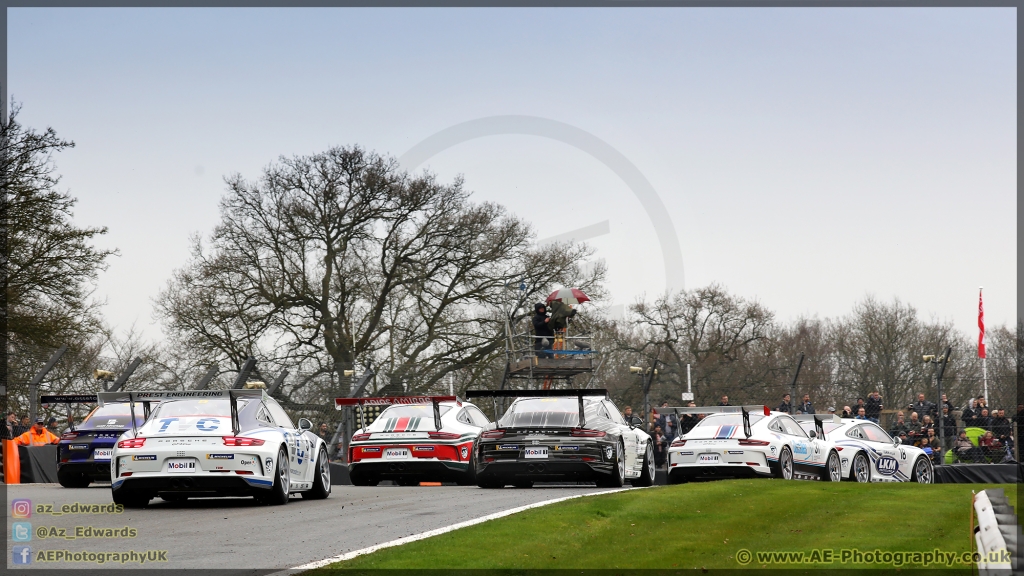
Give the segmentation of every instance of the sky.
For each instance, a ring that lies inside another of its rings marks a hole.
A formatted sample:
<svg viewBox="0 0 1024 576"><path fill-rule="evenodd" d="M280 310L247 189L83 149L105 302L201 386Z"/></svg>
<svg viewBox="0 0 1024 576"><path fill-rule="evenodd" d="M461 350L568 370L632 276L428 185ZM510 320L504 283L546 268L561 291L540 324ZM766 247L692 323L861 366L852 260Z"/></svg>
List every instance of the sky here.
<svg viewBox="0 0 1024 576"><path fill-rule="evenodd" d="M63 186L77 198L76 223L110 227L96 244L120 250L96 285L108 322L122 331L133 325L155 340L163 333L153 317L153 300L176 269L187 263L191 235L207 235L216 224L225 177L237 173L252 179L278 157L311 154L339 145L354 145L399 157L431 135L463 122L503 115L533 116L568 125L595 136L627 159L652 186L674 228L682 255L681 283L687 290L715 283L775 310L778 319L842 316L867 295L911 303L923 318L947 322L976 335L978 287L984 285L987 326L1015 323L1017 285L1016 10L1011 8L655 9L128 9L8 8L8 94L24 105L18 119L32 128L51 126L77 146L55 157ZM462 174L474 201L496 201L532 223L540 240L588 226L608 231L588 241L608 266L611 309L659 296L672 286L652 219L630 187L601 159L561 141L525 134L497 134L458 143L428 158L422 165L447 182Z"/></svg>

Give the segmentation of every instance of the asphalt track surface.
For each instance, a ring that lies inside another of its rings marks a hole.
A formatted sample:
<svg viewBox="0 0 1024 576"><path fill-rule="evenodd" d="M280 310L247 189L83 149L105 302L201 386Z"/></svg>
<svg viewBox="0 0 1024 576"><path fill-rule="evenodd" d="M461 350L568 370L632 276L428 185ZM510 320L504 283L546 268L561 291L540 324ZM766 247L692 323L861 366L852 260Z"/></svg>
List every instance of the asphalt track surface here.
<svg viewBox="0 0 1024 576"><path fill-rule="evenodd" d="M7 568L14 569L100 568L227 569L241 575L264 574L275 569L285 569L525 505L567 496L609 491L591 486L541 486L528 489L482 489L475 487L401 487L395 486L361 487L336 484L327 500L307 501L295 496L285 506L259 506L250 498L200 498L177 504L154 499L146 509L125 509L122 513L78 514L40 514L39 505L58 512L64 504L111 504L109 485L95 485L80 490L49 484L7 485ZM25 566L13 564L13 546L30 545L34 556L41 550L89 551L94 552L166 551L167 562L120 564L79 562L37 563ZM76 527L127 528L136 530L133 538L70 538ZM30 542L13 542L12 523L30 521L33 533ZM31 518L13 518L13 500L30 499L33 507ZM49 537L40 539L39 528L45 528ZM64 529L64 539L50 531Z"/></svg>

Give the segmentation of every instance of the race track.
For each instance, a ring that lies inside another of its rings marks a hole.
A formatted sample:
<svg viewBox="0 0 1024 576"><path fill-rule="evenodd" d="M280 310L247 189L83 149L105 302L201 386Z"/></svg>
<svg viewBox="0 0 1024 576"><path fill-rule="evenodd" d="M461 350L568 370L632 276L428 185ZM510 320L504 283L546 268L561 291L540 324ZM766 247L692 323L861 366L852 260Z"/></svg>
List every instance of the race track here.
<svg viewBox="0 0 1024 576"><path fill-rule="evenodd" d="M196 499L172 504L155 498L147 509L110 513L53 515L44 510L59 511L64 504L111 504L109 484L80 489L63 488L58 485L7 485L8 568L25 569L146 567L165 568L229 569L240 575L261 574L302 565L325 558L532 503L579 494L608 491L590 486L553 486L528 489L507 488L496 490L452 486L434 487L358 487L336 484L329 499L309 502L294 496L286 506L258 506L249 498ZM40 562L35 560L29 565L14 565L14 546L30 546L34 559L39 551L99 552L166 551L166 561L143 564L136 563ZM70 538L77 527L135 529L134 538ZM31 522L32 536L29 542L13 541L12 525L16 522ZM19 499L32 500L32 518L13 518L12 502ZM41 527L48 537L40 538Z"/></svg>

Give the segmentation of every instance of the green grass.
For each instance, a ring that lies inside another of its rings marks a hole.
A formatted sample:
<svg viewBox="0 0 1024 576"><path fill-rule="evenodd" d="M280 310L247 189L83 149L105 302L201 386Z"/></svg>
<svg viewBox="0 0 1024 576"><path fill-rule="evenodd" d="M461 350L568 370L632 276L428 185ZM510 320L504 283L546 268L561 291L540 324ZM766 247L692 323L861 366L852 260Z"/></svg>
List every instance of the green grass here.
<svg viewBox="0 0 1024 576"><path fill-rule="evenodd" d="M531 510L331 565L329 569L562 569L573 568L672 569L761 567L756 559L743 567L736 560L737 551L810 551L817 549L853 549L888 552L941 550L960 553L971 550L971 534L969 524L972 491L1001 486L1012 504L1016 507L1016 485L941 484L937 485L832 483L754 479L678 485L582 498ZM893 566L834 562L803 565L799 568L889 568Z"/></svg>

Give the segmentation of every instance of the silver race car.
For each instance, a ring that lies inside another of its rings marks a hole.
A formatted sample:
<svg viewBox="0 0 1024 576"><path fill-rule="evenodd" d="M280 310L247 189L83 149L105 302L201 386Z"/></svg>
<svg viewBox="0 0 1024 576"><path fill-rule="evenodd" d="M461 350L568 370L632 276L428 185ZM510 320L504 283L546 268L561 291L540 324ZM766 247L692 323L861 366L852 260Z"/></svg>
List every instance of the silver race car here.
<svg viewBox="0 0 1024 576"><path fill-rule="evenodd" d="M853 419L836 419L824 423L824 430L835 443L841 457L842 471L843 478L859 482L907 482L932 483L934 479L933 466L928 454L921 448L901 444L899 438L892 438L882 428L870 421ZM805 428L811 425L808 421L800 422ZM797 417L804 420L810 417Z"/></svg>
<svg viewBox="0 0 1024 576"><path fill-rule="evenodd" d="M286 504L293 493L311 499L327 498L331 490L329 465L324 441L310 431L312 424L305 418L300 419L297 429L280 405L262 390L250 390L127 392L98 393L100 406L113 402L127 402L133 418L141 404L157 403L141 428L134 426L120 437L113 449L110 466L113 501L128 507L141 507L157 496L170 501L206 496L253 496L257 501L272 504Z"/></svg>
<svg viewBox="0 0 1024 576"><path fill-rule="evenodd" d="M807 433L794 418L787 413L771 411L764 405L743 406L688 407L666 408L679 414L705 414L692 430L673 441L668 452L669 483L679 483L697 479L765 476L786 479L819 479L829 481L841 481L841 463L839 453L834 443L825 437L819 418L817 429Z"/></svg>

